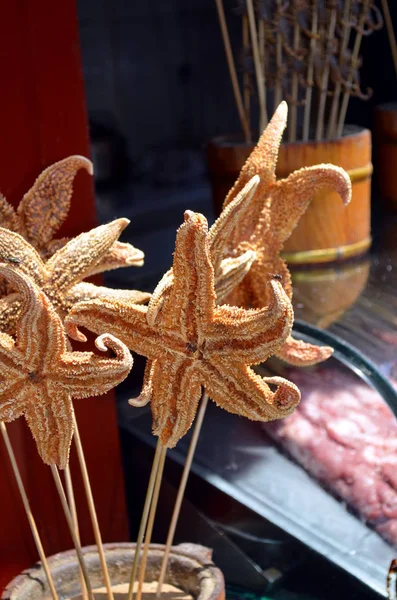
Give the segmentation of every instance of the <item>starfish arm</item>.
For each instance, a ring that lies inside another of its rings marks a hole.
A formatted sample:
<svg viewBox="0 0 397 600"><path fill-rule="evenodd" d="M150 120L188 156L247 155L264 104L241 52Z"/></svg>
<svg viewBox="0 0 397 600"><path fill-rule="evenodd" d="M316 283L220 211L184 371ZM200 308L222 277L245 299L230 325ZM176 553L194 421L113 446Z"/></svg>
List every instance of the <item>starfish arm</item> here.
<svg viewBox="0 0 397 600"><path fill-rule="evenodd" d="M61 352L66 350L66 335L60 319L46 295L41 291L35 283L22 272L8 265L0 264L0 274L20 292L21 302L20 315L16 325L17 350L23 355L26 368L31 371L35 371L39 362L43 365L51 366L55 357Z"/></svg>
<svg viewBox="0 0 397 600"><path fill-rule="evenodd" d="M267 359L269 355L274 354L290 334L293 323L293 311L292 306L280 283L276 280L271 280L269 284L271 289L271 300L269 306L259 309L245 309L226 305L215 308L213 325L208 328L209 339L205 347L205 355L209 357L214 355L221 356L232 355L233 360L244 362L248 364L257 364Z"/></svg>
<svg viewBox="0 0 397 600"><path fill-rule="evenodd" d="M156 363L156 360L150 360L148 359L145 366L144 377L141 392L138 397L129 399L128 402L131 406L136 407L142 407L147 405L151 401L152 393L152 373Z"/></svg>
<svg viewBox="0 0 397 600"><path fill-rule="evenodd" d="M156 360L151 371L151 380L152 388L151 407L153 419L153 434L159 436L163 445L170 448L175 446L179 440L183 437L191 426L196 413L201 394L201 387L193 361L173 357L172 360L166 359Z"/></svg>
<svg viewBox="0 0 397 600"><path fill-rule="evenodd" d="M65 219L69 210L73 181L78 170L82 168L92 175L92 163L87 159L81 156L71 156L50 166L41 173L30 190L24 196L18 207L18 214L22 221L27 235L27 239L38 248L46 245L51 239Z"/></svg>
<svg viewBox="0 0 397 600"><path fill-rule="evenodd" d="M142 304L148 301L151 296L149 293L136 290L115 289L102 286L97 286L93 284L85 282L83 282L73 286L64 297L63 302L63 306L66 311L70 310L76 303L92 300L105 298L124 301L135 304Z"/></svg>
<svg viewBox="0 0 397 600"><path fill-rule="evenodd" d="M282 245L290 235L315 194L323 188L333 188L338 192L344 204L348 204L351 198L351 182L347 173L342 168L327 164L321 164L300 169L291 173L288 177L277 182L271 192L271 236L275 235Z"/></svg>
<svg viewBox="0 0 397 600"><path fill-rule="evenodd" d="M24 382L20 381L10 386L4 393L0 393L0 421L6 422L11 422L22 416L25 412L27 402L25 398L20 398L20 393ZM13 397L10 397L11 393Z"/></svg>
<svg viewBox="0 0 397 600"><path fill-rule="evenodd" d="M82 326L95 333L100 334L104 332L109 332L125 343L128 348L148 358L157 358L162 350L161 339L148 324L146 318L147 307L105 298L102 299L79 303L72 308L65 320L65 327L71 338L86 342L86 337L78 330L78 326Z"/></svg>
<svg viewBox="0 0 397 600"><path fill-rule="evenodd" d="M177 232L173 266L173 272L174 280L169 292L166 296L162 310L158 317L157 326L165 330L174 331L176 336L186 341L200 337L201 322L211 321L215 304L214 273L210 258L207 238L208 230L207 222L203 215L189 211L185 211L185 220ZM175 323L179 323L176 332Z"/></svg>
<svg viewBox="0 0 397 600"><path fill-rule="evenodd" d="M139 267L143 266L144 262L144 253L140 250L129 243L125 243L117 241L112 244L109 250L98 263L91 268L88 274L89 276L107 271L130 266Z"/></svg>
<svg viewBox="0 0 397 600"><path fill-rule="evenodd" d="M46 385L40 385L40 394L27 404L25 411L25 417L34 439L36 443L38 452L44 463L49 465L56 464L63 470L68 464L69 452L74 429L73 422L73 408L69 393L50 382Z"/></svg>
<svg viewBox="0 0 397 600"><path fill-rule="evenodd" d="M248 240L253 231L271 187L275 181L275 171L279 148L284 130L287 123L288 108L286 103L282 102L278 107L268 125L264 131L255 148L246 161L235 184L226 197L224 204L224 209L234 199L252 177L256 175L260 176L260 182L255 192L253 200L250 203L250 211L246 214L245 218L240 220L233 236L232 241L235 247L243 240Z"/></svg>
<svg viewBox="0 0 397 600"><path fill-rule="evenodd" d="M237 257L231 257L223 259L220 264L215 281L215 289L217 301L217 304L223 304L236 287L240 284L248 273L256 259L256 252L252 250L248 250Z"/></svg>
<svg viewBox="0 0 397 600"><path fill-rule="evenodd" d="M39 285L43 285L46 275L46 271L45 266L38 252L20 235L7 229L0 227L0 262L18 265L18 268L24 273L29 276Z"/></svg>
<svg viewBox="0 0 397 600"><path fill-rule="evenodd" d="M232 364L228 361L218 358L203 366L203 384L210 398L219 406L229 412L257 421L268 421L282 418L291 414L299 402L300 398L300 392L294 384L280 377L262 378L246 365L240 364ZM276 392L271 390L270 385L277 386Z"/></svg>
<svg viewBox="0 0 397 600"><path fill-rule="evenodd" d="M333 353L333 348L326 346L316 346L293 338L293 336L289 336L282 346L278 350L275 355L291 365L304 367L314 365L328 359Z"/></svg>
<svg viewBox="0 0 397 600"><path fill-rule="evenodd" d="M23 372L23 364L24 358L16 346L13 338L5 333L0 333L0 370L1 374L0 383L0 420L9 422L14 420L23 414L24 407L28 399L24 393L24 389L27 376L26 372Z"/></svg>
<svg viewBox="0 0 397 600"><path fill-rule="evenodd" d="M132 367L133 361L131 354L126 346L111 334L104 333L95 340L96 347L105 353L108 349L114 351L115 357L109 358L102 358L91 352L66 352L62 354L58 363L53 369L48 372L48 378L55 381L59 387L69 391L72 398L82 398L100 395L116 386L125 379Z"/></svg>
<svg viewBox="0 0 397 600"><path fill-rule="evenodd" d="M15 329L21 307L21 296L17 293L12 293L0 299L0 331L11 334L15 332Z"/></svg>
<svg viewBox="0 0 397 600"><path fill-rule="evenodd" d="M259 176L253 176L244 187L230 203L222 210L221 214L209 230L208 235L211 257L214 267L216 275L229 244L231 234L241 219L244 219L246 214L250 211L251 206L251 202L260 181Z"/></svg>
<svg viewBox="0 0 397 600"><path fill-rule="evenodd" d="M292 300L293 291L290 273L284 260L276 253L266 256L262 249L257 252L258 258L253 264L248 274L238 287L226 298L227 303L239 306L261 308L267 306L271 301L271 289L268 284L270 275L277 277L289 299Z"/></svg>
<svg viewBox="0 0 397 600"><path fill-rule="evenodd" d="M65 246L71 239L68 237L64 237L62 238L54 239L47 242L45 246L41 248L41 255L45 261L47 260L55 254L59 250Z"/></svg>
<svg viewBox="0 0 397 600"><path fill-rule="evenodd" d="M21 233L21 229L20 222L16 213L13 207L6 199L1 193L0 195L0 226L18 233Z"/></svg>
<svg viewBox="0 0 397 600"><path fill-rule="evenodd" d="M129 223L128 219L118 219L108 224L99 226L72 239L64 246L57 251L45 264L49 274L46 285L49 289L56 290L57 294L62 294L75 284L78 283L87 276L92 268L103 258L119 236L123 230Z"/></svg>
<svg viewBox="0 0 397 600"><path fill-rule="evenodd" d="M146 315L147 321L150 326L154 327L158 314L162 307L164 302L166 292L172 287L174 281L173 272L172 268L165 273L157 285L154 291L148 304L148 309Z"/></svg>

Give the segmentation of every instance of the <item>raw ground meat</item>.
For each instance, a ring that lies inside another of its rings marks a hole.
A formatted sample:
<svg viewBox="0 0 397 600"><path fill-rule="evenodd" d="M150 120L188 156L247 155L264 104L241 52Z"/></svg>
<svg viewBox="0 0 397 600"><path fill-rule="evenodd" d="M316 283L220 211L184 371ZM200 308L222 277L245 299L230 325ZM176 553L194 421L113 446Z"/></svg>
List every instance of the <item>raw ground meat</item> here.
<svg viewBox="0 0 397 600"><path fill-rule="evenodd" d="M351 374L324 367L318 367L307 371L291 370L286 377L295 382L302 391L302 401L293 414L285 419L266 424L265 429L300 464L332 492L346 502L366 522L388 541L397 547L397 420L378 393Z"/></svg>

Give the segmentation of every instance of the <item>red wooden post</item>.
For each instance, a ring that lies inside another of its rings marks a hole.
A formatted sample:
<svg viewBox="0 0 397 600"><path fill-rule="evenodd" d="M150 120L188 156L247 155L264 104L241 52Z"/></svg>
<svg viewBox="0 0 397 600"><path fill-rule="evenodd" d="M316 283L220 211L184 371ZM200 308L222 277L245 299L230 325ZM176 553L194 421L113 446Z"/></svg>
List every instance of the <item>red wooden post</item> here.
<svg viewBox="0 0 397 600"><path fill-rule="evenodd" d="M71 154L89 155L89 143L84 88L81 66L75 2L55 2L51 0L21 0L2 4L1 14L0 57L0 130L1 134L0 157L0 190L15 206L40 172L50 164ZM103 397L78 401L75 403L104 541L126 540L128 533L119 442L113 392ZM47 554L71 547L71 542L65 527L48 468L40 463L29 431L23 423L23 419L8 426ZM35 562L37 556L26 520L12 478L3 444L0 439L0 589L22 568ZM96 226L93 184L88 175L83 173L78 175L69 218L59 235L73 235ZM81 513L82 543L92 543L93 539L75 459L72 455L72 470L75 475L78 506L83 506Z"/></svg>

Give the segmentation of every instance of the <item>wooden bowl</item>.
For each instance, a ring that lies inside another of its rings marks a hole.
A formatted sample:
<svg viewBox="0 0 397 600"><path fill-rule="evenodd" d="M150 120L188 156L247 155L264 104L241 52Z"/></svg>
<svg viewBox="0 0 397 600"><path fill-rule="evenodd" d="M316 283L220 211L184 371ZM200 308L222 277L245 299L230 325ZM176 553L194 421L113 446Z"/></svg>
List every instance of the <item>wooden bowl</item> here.
<svg viewBox="0 0 397 600"><path fill-rule="evenodd" d="M172 547L165 582L171 584L199 600L224 600L225 596L223 575L219 569L214 566L211 560L211 550L202 546L187 543ZM2 594L2 600L52 600L44 571L39 563L19 574L7 587ZM47 559L57 592L60 598L77 598L81 595L80 576L75 550L57 554ZM120 543L104 545L109 574L113 587L129 581L134 554L135 544ZM84 547L83 551L93 590L103 587L104 583L96 546ZM145 581L156 581L159 575L164 549L163 545L152 544L149 551Z"/></svg>

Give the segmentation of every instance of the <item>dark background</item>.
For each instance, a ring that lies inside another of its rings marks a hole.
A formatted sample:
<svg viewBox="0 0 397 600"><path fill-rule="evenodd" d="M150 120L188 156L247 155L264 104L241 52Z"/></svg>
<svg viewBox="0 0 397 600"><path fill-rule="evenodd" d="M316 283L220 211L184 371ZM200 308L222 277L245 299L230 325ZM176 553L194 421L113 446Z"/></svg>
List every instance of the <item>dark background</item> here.
<svg viewBox="0 0 397 600"><path fill-rule="evenodd" d="M212 136L240 131L229 78L214 0L174 0L143 2L131 0L78 0L78 6L82 54L88 110L91 117L114 126L127 138L129 156L136 164L154 148L172 149L183 148L200 149ZM363 88L370 87L375 91L369 103L354 99L350 101L347 121L367 127L371 126L373 109L378 103L397 100L397 85L385 28L362 40L363 67L361 72ZM233 47L240 48L241 19L234 13L238 0L223 0ZM397 20L397 2L390 0L389 4L393 19Z"/></svg>
<svg viewBox="0 0 397 600"><path fill-rule="evenodd" d="M183 220L183 213L187 208L201 212L211 221L213 215L205 152L207 141L214 136L241 132L232 92L214 0L176 0L141 2L122 0L79 0L78 5L81 49L88 110L91 124L92 152L96 173L98 214L102 222L120 216L127 216L132 220L123 237L145 251L145 268L119 271L108 275L108 283L119 287L130 286L151 290L171 262L176 229ZM362 41L363 66L361 73L362 89L373 88L373 96L367 103L354 98L350 100L347 122L371 128L375 105L397 99L397 84L385 27ZM241 19L236 13L237 0L225 0L224 5L233 48L238 52L241 44ZM374 224L383 218L379 201L373 200ZM397 18L397 3L393 0L389 3L395 22ZM373 181L376 198L376 172Z"/></svg>

